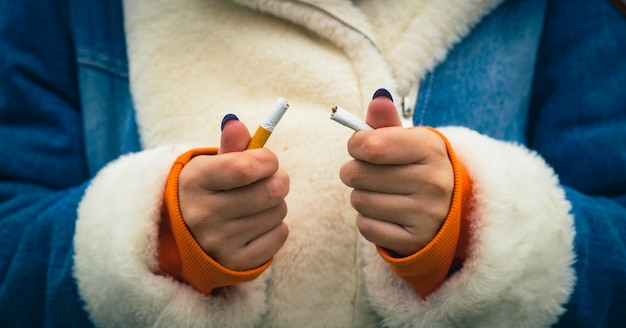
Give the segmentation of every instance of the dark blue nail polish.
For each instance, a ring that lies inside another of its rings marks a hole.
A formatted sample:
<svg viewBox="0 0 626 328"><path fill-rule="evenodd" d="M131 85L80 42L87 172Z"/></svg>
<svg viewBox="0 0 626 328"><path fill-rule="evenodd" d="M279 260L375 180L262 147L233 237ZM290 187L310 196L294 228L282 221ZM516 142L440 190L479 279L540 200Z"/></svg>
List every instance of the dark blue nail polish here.
<svg viewBox="0 0 626 328"><path fill-rule="evenodd" d="M373 99L377 98L378 97L383 96L389 98L393 103L393 99L392 96L390 92L384 88L379 88L374 94L372 98Z"/></svg>
<svg viewBox="0 0 626 328"><path fill-rule="evenodd" d="M221 125L221 130L223 130L226 123L231 120L239 120L237 116L234 114L230 113L226 115L225 115L222 120Z"/></svg>

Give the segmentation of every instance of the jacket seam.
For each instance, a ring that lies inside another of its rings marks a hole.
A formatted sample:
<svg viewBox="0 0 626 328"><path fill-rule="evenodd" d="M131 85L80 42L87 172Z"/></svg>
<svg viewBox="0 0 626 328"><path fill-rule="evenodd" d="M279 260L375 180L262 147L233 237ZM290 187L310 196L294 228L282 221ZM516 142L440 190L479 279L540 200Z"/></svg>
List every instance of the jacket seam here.
<svg viewBox="0 0 626 328"><path fill-rule="evenodd" d="M77 63L81 66L83 66L106 72L123 78L128 80L128 67L126 63L122 61L113 59L103 54L85 49L77 49Z"/></svg>

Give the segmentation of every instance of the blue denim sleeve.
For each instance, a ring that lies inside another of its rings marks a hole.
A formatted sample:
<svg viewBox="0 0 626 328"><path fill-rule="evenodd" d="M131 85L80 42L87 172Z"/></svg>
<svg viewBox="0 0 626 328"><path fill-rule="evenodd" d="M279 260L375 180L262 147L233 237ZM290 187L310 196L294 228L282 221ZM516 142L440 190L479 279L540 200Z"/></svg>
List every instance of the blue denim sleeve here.
<svg viewBox="0 0 626 328"><path fill-rule="evenodd" d="M549 2L543 37L538 56L530 114L529 137L530 146L538 151L556 171L572 204L576 230L575 242L577 285L558 326L615 327L626 321L626 294L626 185L626 93L624 87L626 83L626 17L608 1Z"/></svg>
<svg viewBox="0 0 626 328"><path fill-rule="evenodd" d="M81 115L79 106L74 57L64 1L19 0L4 2L0 13L0 126L0 327L86 327L91 326L78 294L76 283L72 276L73 260L73 239L77 205L89 178L83 152Z"/></svg>

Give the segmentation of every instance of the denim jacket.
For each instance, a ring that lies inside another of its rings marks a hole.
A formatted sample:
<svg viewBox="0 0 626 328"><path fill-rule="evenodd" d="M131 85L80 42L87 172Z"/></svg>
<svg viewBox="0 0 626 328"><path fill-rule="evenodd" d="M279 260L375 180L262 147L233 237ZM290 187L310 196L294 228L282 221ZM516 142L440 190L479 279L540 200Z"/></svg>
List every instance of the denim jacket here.
<svg viewBox="0 0 626 328"><path fill-rule="evenodd" d="M474 130L494 143L516 145L530 149L529 156L542 158L558 177L558 185L566 197L575 235L571 249L576 258L564 258L575 274L563 303L556 304L553 321L557 327L618 327L624 320L626 277L626 155L626 62L622 58L626 50L626 18L609 2L572 1L565 3L529 0L505 2L491 12L451 49L446 58L422 79L412 114L413 124L440 127L458 126ZM106 165L124 155L145 151L137 126L136 114L129 84L129 73L122 4L118 1L21 1L0 1L0 157L0 327L29 327L48 326L79 327L92 326L93 306L87 305L78 289L74 238L77 209L93 179ZM502 326L526 326L512 319ZM532 190L535 180L525 181L525 188ZM530 295L539 291L522 286ZM491 311L477 308L467 311ZM101 256L111 256L103 249ZM455 322L464 327L468 322Z"/></svg>

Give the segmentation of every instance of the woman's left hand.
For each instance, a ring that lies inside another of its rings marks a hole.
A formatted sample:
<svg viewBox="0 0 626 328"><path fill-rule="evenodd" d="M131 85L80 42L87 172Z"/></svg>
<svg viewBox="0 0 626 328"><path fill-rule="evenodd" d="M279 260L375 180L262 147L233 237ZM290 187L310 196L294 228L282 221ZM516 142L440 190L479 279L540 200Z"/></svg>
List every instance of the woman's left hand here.
<svg viewBox="0 0 626 328"><path fill-rule="evenodd" d="M388 250L400 257L408 256L418 251L428 244L437 234L449 212L454 184L454 174L444 141L434 132L424 127L402 128L394 105L390 98L380 96L373 99L369 105L366 122L376 130L356 132L348 141L348 152L354 159L344 164L340 170L340 177L343 183L354 189L351 195L351 204L358 211L357 224L359 231L367 240Z"/></svg>

